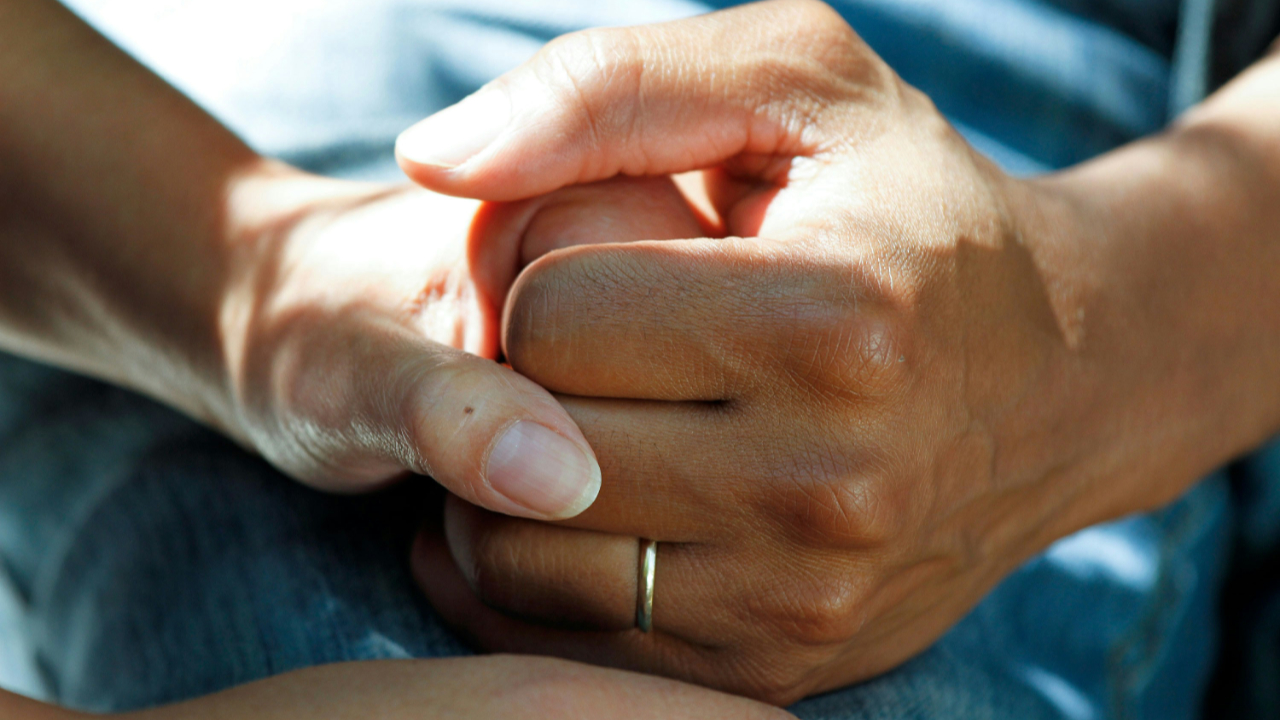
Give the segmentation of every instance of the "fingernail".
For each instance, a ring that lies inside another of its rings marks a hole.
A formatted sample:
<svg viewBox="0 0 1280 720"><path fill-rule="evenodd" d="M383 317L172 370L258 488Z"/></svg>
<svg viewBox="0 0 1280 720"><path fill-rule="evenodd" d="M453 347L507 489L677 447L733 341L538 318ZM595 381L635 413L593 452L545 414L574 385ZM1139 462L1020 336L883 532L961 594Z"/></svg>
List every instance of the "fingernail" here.
<svg viewBox="0 0 1280 720"><path fill-rule="evenodd" d="M460 102L423 120L404 131L397 139L396 151L399 156L415 163L451 168L460 165L477 154L493 142L509 124L511 115L510 103L506 93L498 88L485 87Z"/></svg>
<svg viewBox="0 0 1280 720"><path fill-rule="evenodd" d="M602 477L597 462L575 444L552 430L534 422L520 421L509 428L491 450L487 466L487 479L493 488L518 504L549 520L575 516L591 505L599 491Z"/></svg>

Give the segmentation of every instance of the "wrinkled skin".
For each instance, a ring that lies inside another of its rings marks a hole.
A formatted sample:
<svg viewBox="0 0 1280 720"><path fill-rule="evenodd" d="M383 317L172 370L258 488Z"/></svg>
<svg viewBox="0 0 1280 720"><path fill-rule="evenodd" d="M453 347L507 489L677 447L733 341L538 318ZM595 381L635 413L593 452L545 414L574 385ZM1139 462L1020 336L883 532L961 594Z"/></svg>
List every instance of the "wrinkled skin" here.
<svg viewBox="0 0 1280 720"><path fill-rule="evenodd" d="M229 288L220 311L223 349L237 414L223 424L292 476L324 489L345 492L366 491L414 472L432 476L463 498L503 512L536 517L562 517L584 506L519 505L487 483L485 463L497 436L518 419L533 419L586 448L576 426L546 391L498 363L501 306L517 268L527 260L573 242L567 229L595 238L606 234L615 241L698 236L702 230L696 214L669 179L619 179L561 190L525 204L520 213L486 211L480 204L404 186L372 186L315 178L282 170L281 176L240 188L241 202L256 206L240 215L265 219L243 223Z"/></svg>
<svg viewBox="0 0 1280 720"><path fill-rule="evenodd" d="M1075 178L1021 181L1008 177L968 147L922 94L901 81L832 10L817 2L779 0L651 28L589 31L566 37L448 113L509 106L510 123L463 160L435 161L408 132L401 140L401 164L419 183L448 192L504 202L600 177L700 171L725 237L559 249L531 263L518 277L506 307L503 347L513 368L557 395L600 459L604 483L597 502L579 517L554 525L503 517L454 500L447 506L445 536L423 535L415 554L421 584L443 615L484 648L545 653L670 675L781 704L882 673L924 649L967 612L1009 571L1054 540L1087 525L1166 502L1209 468L1276 429L1275 407L1221 409L1205 381L1223 368L1206 359L1190 364L1177 345L1209 325L1185 313L1154 319L1149 274L1095 260L1137 233L1107 226L1128 186L1100 184L1101 170L1082 170ZM637 536L659 540L653 634L635 631ZM1122 164L1144 178L1162 172L1149 147ZM1122 276L1135 286L1101 286ZM1208 281L1183 288L1204 295Z"/></svg>

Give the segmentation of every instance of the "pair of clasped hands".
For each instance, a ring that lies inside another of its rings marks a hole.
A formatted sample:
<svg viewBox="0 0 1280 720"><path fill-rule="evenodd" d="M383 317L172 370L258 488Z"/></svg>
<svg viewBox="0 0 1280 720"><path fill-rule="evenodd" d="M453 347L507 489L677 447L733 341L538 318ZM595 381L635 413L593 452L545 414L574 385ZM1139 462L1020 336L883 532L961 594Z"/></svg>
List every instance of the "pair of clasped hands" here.
<svg viewBox="0 0 1280 720"><path fill-rule="evenodd" d="M242 307L228 313L244 342L232 352L244 425L234 430L285 471L321 489L358 493L416 472L450 490L442 531L424 531L413 551L414 572L439 614L484 650L547 655L665 676L778 704L876 676L927 648L1024 559L1073 530L1124 512L1142 473L1100 472L1090 457L1123 471L1121 426L1090 421L1105 397L1134 398L1101 380L1080 354L1084 318L1071 269L1088 236L1079 199L1052 183L1011 179L969 148L919 91L907 86L826 5L804 0L775 0L663 25L586 31L555 40L524 65L404 133L396 148L402 167L423 188L371 188L306 177L274 183L282 202L307 206L297 222L260 227L276 263L249 256ZM652 633L635 629L639 537L658 541Z"/></svg>

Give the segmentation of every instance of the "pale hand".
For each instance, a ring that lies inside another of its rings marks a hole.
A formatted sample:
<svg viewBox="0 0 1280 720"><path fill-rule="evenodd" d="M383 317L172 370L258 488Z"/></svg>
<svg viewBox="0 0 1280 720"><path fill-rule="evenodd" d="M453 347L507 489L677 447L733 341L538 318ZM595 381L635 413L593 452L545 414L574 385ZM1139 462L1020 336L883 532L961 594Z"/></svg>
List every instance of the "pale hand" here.
<svg viewBox="0 0 1280 720"><path fill-rule="evenodd" d="M228 289L218 318L234 413L218 423L292 476L325 490L363 492L412 472L430 476L466 500L507 514L558 519L580 513L595 497L600 477L594 456L572 420L547 391L498 362L500 308L518 267L533 257L570 244L697 236L702 233L696 216L670 180L616 180L560 191L505 212L482 211L479 204L408 187L371 186L318 178L283 169L238 184L231 198L241 229L232 247Z"/></svg>

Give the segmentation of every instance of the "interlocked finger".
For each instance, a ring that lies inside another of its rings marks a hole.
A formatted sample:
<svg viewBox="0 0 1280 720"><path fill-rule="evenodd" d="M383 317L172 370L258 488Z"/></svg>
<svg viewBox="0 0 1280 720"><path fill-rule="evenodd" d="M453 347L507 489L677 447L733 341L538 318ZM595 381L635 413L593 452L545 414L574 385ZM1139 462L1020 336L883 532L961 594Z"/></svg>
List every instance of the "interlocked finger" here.
<svg viewBox="0 0 1280 720"><path fill-rule="evenodd" d="M642 560L638 538L574 529L508 517L483 510L452 497L446 505L445 532L452 556L473 590L484 603L508 615L554 627L628 633L637 627L637 598L642 589L639 570ZM700 645L713 646L727 638L740 623L733 610L742 591L731 558L713 546L660 542L657 546L652 617L654 632L670 634Z"/></svg>

